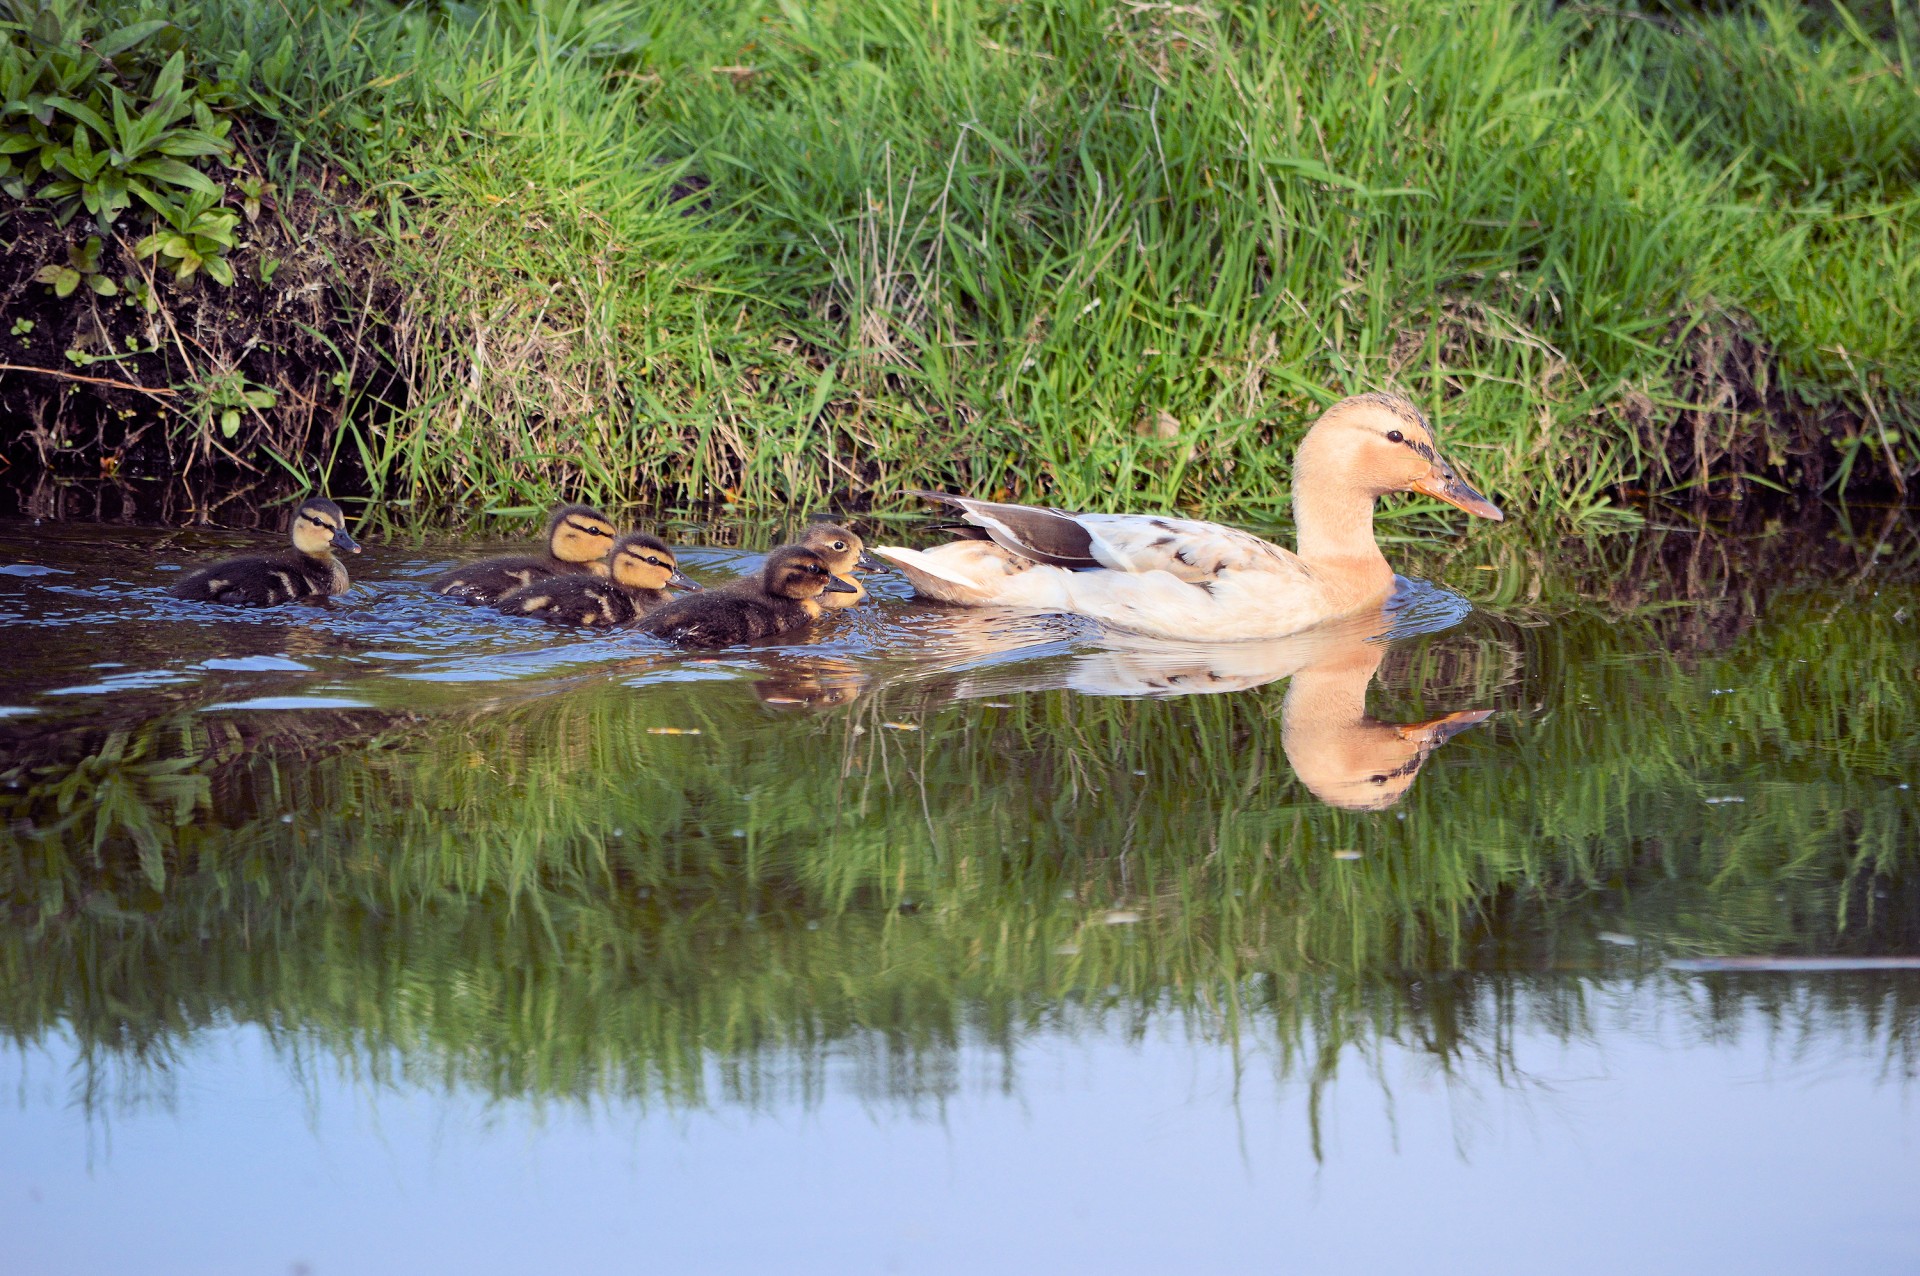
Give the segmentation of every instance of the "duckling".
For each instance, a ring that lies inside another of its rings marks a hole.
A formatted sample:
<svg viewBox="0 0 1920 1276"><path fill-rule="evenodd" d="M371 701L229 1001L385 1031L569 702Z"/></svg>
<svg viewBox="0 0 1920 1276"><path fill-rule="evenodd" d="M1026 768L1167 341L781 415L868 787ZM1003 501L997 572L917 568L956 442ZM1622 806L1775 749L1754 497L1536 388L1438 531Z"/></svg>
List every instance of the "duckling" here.
<svg viewBox="0 0 1920 1276"><path fill-rule="evenodd" d="M885 566L866 550L861 537L842 526L829 523L814 523L807 528L799 543L815 552L827 565L837 580L852 587L852 593L839 592L823 593L818 600L822 608L843 609L855 606L868 597L868 592L852 572L858 570L877 570Z"/></svg>
<svg viewBox="0 0 1920 1276"><path fill-rule="evenodd" d="M822 557L803 545L780 546L769 555L760 576L696 595L679 598L646 616L641 626L643 632L689 647L724 647L802 627L820 617L822 593L851 593L855 587L835 577Z"/></svg>
<svg viewBox="0 0 1920 1276"><path fill-rule="evenodd" d="M494 606L510 615L538 616L553 624L608 628L629 624L672 598L667 587L696 591L702 588L679 570L672 550L653 535L635 532L617 538L609 556L611 579L575 575L539 580L508 592Z"/></svg>
<svg viewBox="0 0 1920 1276"><path fill-rule="evenodd" d="M346 531L344 514L332 500L315 497L302 502L294 512L289 530L294 552L230 558L197 570L170 587L169 592L177 598L241 606L270 606L300 599L323 598L343 593L349 586L348 572L332 552L335 548L358 554L361 548Z"/></svg>
<svg viewBox="0 0 1920 1276"><path fill-rule="evenodd" d="M550 515L546 528L546 556L505 556L486 559L454 568L428 582L433 591L473 603L494 603L510 591L527 586L534 581L558 576L585 575L607 577L604 561L616 532L609 518L587 505L570 504L557 507Z"/></svg>

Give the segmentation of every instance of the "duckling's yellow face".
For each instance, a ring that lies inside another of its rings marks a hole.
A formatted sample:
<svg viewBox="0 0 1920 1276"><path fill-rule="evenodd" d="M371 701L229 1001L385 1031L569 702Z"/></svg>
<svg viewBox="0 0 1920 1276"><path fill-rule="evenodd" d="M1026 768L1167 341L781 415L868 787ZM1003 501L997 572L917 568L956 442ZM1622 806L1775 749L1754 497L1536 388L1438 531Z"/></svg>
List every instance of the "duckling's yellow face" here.
<svg viewBox="0 0 1920 1276"><path fill-rule="evenodd" d="M1499 521L1504 517L1501 511L1462 479L1438 452L1432 431L1424 416L1408 400L1385 394L1368 394L1346 399L1323 414L1301 446L1306 471L1315 480L1325 477L1357 485L1376 495L1397 491L1411 491L1433 496L1477 516Z"/></svg>
<svg viewBox="0 0 1920 1276"><path fill-rule="evenodd" d="M864 543L858 535L844 527L828 523L816 523L808 526L799 543L819 556L833 574L843 576L857 569L877 569L881 564L865 551Z"/></svg>
<svg viewBox="0 0 1920 1276"><path fill-rule="evenodd" d="M799 545L790 545L776 550L769 558L763 571L763 586L771 595L802 601L817 599L821 593L830 590L846 591L849 587L835 580L827 564L816 552Z"/></svg>
<svg viewBox="0 0 1920 1276"><path fill-rule="evenodd" d="M298 551L309 556L322 557L337 549L358 554L361 548L346 531L344 515L338 506L328 499L314 498L304 502L295 510L290 531L292 542Z"/></svg>
<svg viewBox="0 0 1920 1276"><path fill-rule="evenodd" d="M582 506L566 506L557 511L552 520L549 533L549 552L558 561L579 564L595 563L608 556L616 530L608 520L597 512Z"/></svg>
<svg viewBox="0 0 1920 1276"><path fill-rule="evenodd" d="M611 574L614 581L629 588L656 591L663 590L678 574L677 564L670 551L641 544L622 543L614 551L611 560Z"/></svg>

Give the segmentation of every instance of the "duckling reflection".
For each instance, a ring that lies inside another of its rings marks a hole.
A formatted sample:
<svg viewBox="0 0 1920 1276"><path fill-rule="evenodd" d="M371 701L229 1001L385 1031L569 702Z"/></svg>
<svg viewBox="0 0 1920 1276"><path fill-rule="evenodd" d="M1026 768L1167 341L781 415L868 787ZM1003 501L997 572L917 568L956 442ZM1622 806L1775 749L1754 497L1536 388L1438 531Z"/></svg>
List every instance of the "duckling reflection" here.
<svg viewBox="0 0 1920 1276"><path fill-rule="evenodd" d="M867 687L870 679L855 662L834 658L790 655L762 659L768 675L752 684L754 693L760 701L771 706L786 708L823 709L847 704L856 700Z"/></svg>
<svg viewBox="0 0 1920 1276"><path fill-rule="evenodd" d="M1391 647L1375 637L1392 629L1394 617L1383 608L1275 640L1227 644L1186 644L1115 632L1095 636L1098 648L1087 651L1083 641L1051 639L1009 626L1003 618L957 612L936 641L961 657L963 668L947 670L962 675L949 689L954 698L983 698L1025 691L1065 689L1089 695L1160 697L1245 691L1285 678L1291 679L1281 707L1283 749L1300 783L1326 804L1355 811L1383 810L1400 802L1433 752L1456 734L1491 717L1492 710L1466 710L1415 723L1386 723L1366 713L1366 693ZM1007 658L1024 652L1037 658L1013 664Z"/></svg>

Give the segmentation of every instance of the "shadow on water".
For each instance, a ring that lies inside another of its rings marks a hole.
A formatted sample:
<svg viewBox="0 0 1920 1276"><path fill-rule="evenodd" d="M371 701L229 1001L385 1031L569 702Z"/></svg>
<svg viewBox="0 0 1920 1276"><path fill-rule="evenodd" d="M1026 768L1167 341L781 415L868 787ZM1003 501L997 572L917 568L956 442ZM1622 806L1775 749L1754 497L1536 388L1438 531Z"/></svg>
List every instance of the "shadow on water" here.
<svg viewBox="0 0 1920 1276"><path fill-rule="evenodd" d="M1395 1043L1483 1081L1509 1076L1516 1030L1588 1037L1599 989L1642 986L1671 1001L1698 1033L1845 1037L1905 1081L1920 1067L1920 979L1894 970L1790 979L1672 971L1669 960L1711 955L1920 955L1918 645L1920 546L1910 521L1876 515L1867 525L1729 539L1654 530L1581 548L1480 540L1400 557L1477 599L1410 582L1385 614L1282 642L1196 649L1103 635L1060 619L951 612L910 603L896 582L877 577L878 601L790 643L689 656L629 635L575 637L431 598L420 585L457 547L370 548L353 570L367 584L329 608L222 614L164 597L162 568L237 545L232 535L64 526L0 526L0 599L10 651L0 751L0 1024L21 1047L71 1032L91 1104L104 1077L139 1090L214 1025L261 1024L290 1059L334 1055L373 1075L516 1096L774 1104L819 1097L829 1059L854 1060L853 1088L911 1106L952 1092L962 1042L1014 1059L1034 1033L1145 1030L1162 1021L1324 1087L1347 1060ZM693 549L682 565L711 581L750 564L737 550Z"/></svg>

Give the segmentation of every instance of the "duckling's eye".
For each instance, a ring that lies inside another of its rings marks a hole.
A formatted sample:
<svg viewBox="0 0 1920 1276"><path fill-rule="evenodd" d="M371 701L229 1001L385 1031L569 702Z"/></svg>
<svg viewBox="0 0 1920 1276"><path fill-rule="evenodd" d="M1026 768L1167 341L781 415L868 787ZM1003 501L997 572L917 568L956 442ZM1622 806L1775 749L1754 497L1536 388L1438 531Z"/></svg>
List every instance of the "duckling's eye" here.
<svg viewBox="0 0 1920 1276"><path fill-rule="evenodd" d="M1388 778L1387 774L1375 774L1370 777L1370 783L1377 785L1382 785L1386 783Z"/></svg>
<svg viewBox="0 0 1920 1276"><path fill-rule="evenodd" d="M832 543L831 548L836 551L843 551L848 547L844 541L836 541Z"/></svg>
<svg viewBox="0 0 1920 1276"><path fill-rule="evenodd" d="M1389 442L1398 444L1404 442L1404 434L1400 431L1396 429L1388 432L1386 437ZM1376 782L1384 781L1384 777L1381 777Z"/></svg>

